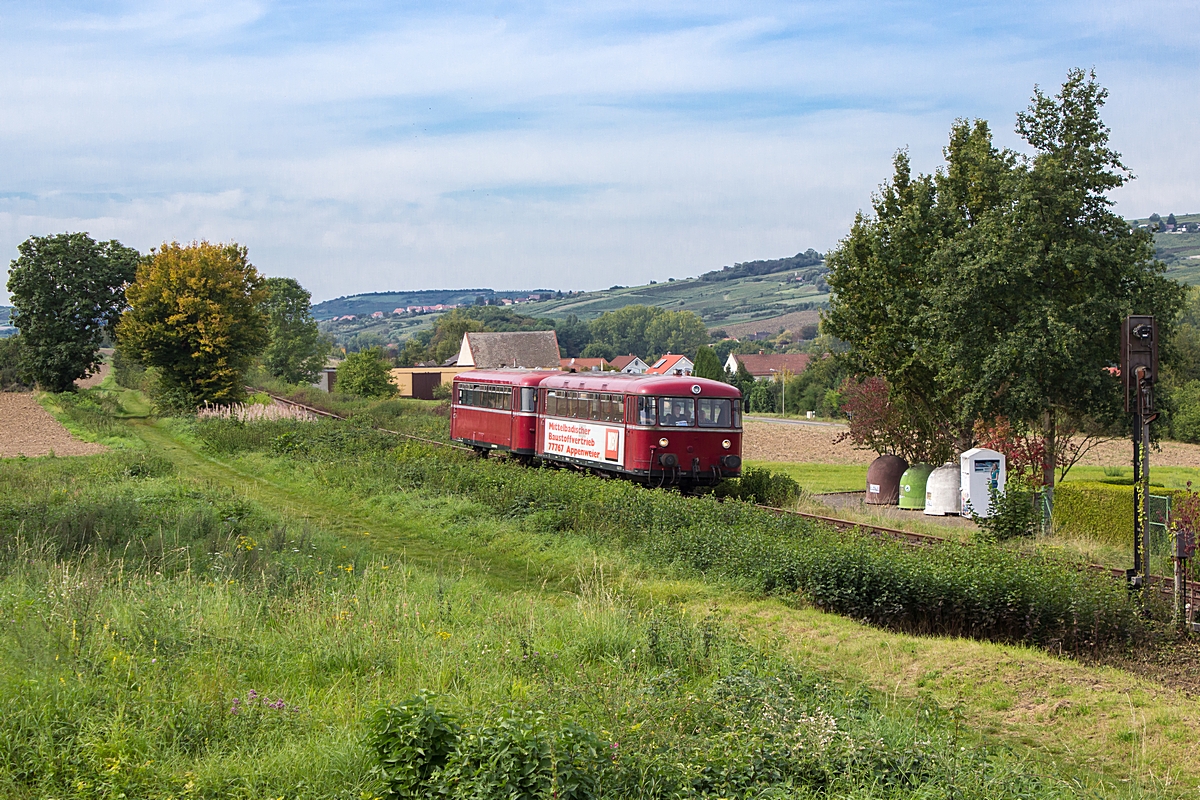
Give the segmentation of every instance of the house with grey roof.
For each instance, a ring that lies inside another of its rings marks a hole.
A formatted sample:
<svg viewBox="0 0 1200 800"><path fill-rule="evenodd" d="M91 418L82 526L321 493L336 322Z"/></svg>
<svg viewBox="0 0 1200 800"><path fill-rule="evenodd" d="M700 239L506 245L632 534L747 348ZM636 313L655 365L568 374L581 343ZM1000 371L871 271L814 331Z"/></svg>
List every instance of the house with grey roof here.
<svg viewBox="0 0 1200 800"><path fill-rule="evenodd" d="M465 332L458 356L445 365L478 369L519 368L533 368L560 369L560 355L555 331L524 332Z"/></svg>

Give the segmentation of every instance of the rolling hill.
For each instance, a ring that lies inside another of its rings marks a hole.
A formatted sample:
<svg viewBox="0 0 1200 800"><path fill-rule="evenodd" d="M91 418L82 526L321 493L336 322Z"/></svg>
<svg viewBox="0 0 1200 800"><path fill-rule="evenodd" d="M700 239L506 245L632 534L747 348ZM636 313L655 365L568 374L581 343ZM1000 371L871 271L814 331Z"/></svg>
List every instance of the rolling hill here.
<svg viewBox="0 0 1200 800"><path fill-rule="evenodd" d="M478 297L521 300L518 311L529 316L559 319L573 315L586 322L607 311L635 304L653 305L667 309L695 311L710 328L736 327L739 331L754 332L763 331L778 332L779 326L799 321L801 312L805 323L816 318L815 310L827 305L829 288L823 279L827 271L821 254L811 249L787 258L739 263L695 277L630 287L618 286L592 292L500 291L485 289L381 293L349 296L314 305L314 315L341 342L364 333L388 342L397 342L432 324L436 314L393 315L393 309L410 305L471 304ZM334 317L355 314L359 319L333 322ZM526 302L531 295L540 295L546 299ZM369 318L371 312L383 312L382 318Z"/></svg>

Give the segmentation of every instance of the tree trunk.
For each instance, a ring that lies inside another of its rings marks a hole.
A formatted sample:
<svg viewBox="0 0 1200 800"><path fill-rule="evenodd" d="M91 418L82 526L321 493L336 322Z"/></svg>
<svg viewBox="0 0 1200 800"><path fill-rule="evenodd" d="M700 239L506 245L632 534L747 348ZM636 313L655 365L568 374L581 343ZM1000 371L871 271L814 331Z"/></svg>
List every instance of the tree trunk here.
<svg viewBox="0 0 1200 800"><path fill-rule="evenodd" d="M1043 488L1042 517L1042 528L1043 534L1049 534L1051 530L1051 520L1053 505L1056 460L1058 443L1056 437L1056 414L1052 407L1043 414L1043 434L1044 448L1042 462L1042 480Z"/></svg>

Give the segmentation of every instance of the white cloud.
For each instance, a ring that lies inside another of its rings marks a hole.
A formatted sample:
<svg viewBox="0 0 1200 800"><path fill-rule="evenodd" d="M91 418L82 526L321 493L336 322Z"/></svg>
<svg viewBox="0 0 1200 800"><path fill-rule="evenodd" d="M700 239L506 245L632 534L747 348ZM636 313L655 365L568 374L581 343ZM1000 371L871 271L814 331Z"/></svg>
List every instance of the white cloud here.
<svg viewBox="0 0 1200 800"><path fill-rule="evenodd" d="M443 286L588 288L696 273L728 263L834 244L889 170L891 153L908 145L917 168L935 169L949 125L956 116L989 117L1002 145L1017 145L1011 123L1036 83L1052 89L1071 66L1095 66L1113 94L1106 118L1139 181L1116 196L1125 214L1194 210L1196 158L1186 153L1198 116L1188 96L1170 89L1190 74L1198 43L1192 33L1161 33L1174 56L1144 46L1163 29L1115 6L1039 5L1036 21L1020 8L969 7L950 13L937 8L821 4L764 6L746 14L733 5L579 6L559 11L486 14L435 7L399 15L389 6L369 14L350 5L299 18L289 6L233 3L132 5L109 15L36 12L0 17L0 37L12 72L0 91L0 206L0 250L9 253L28 235L82 229L145 249L166 239L237 239L266 272L298 276L319 298L358 291Z"/></svg>

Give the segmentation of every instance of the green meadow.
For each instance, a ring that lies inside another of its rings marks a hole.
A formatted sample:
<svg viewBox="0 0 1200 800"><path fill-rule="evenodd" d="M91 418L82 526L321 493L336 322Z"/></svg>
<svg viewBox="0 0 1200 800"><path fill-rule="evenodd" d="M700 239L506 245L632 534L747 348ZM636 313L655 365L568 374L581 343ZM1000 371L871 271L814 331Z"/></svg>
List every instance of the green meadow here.
<svg viewBox="0 0 1200 800"><path fill-rule="evenodd" d="M1142 647L1150 634L1123 596L1053 560L1023 566L998 549L932 551L915 557L809 523L786 523L743 503L684 498L557 470L532 470L404 442L363 422L430 437L445 421L426 404L393 401L358 410L356 423L260 423L151 417L143 397L110 386L44 402L75 430L110 445L109 454L77 459L0 460L0 792L12 798L731 797L928 798L1185 797L1200 789L1200 771L1189 759L1200 724L1196 703L1183 692L1104 665L1106 653ZM1048 616L1032 626L987 600L971 601L972 584L989 597L1015 592ZM866 576L895 599L889 609L862 606ZM1091 603L1089 624L1064 623L1058 603ZM934 591L960 598L961 616L937 612Z"/></svg>

